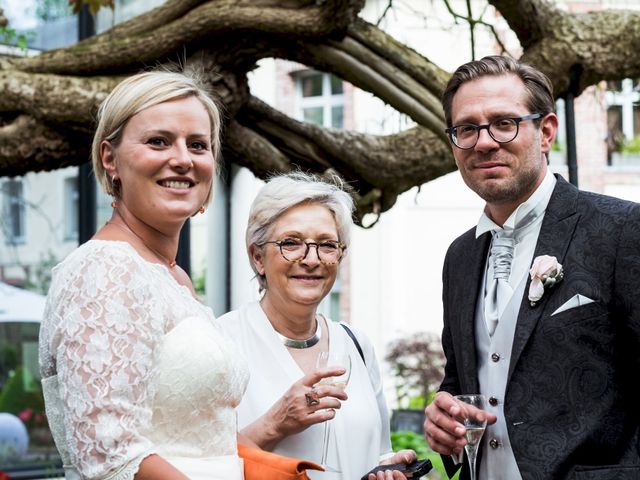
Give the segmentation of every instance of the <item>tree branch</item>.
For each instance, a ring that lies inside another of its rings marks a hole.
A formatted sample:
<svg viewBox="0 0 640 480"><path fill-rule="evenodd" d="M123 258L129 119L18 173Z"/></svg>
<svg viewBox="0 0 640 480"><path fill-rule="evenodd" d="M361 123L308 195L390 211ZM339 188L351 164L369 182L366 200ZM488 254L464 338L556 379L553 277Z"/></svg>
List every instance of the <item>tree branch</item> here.
<svg viewBox="0 0 640 480"><path fill-rule="evenodd" d="M39 122L35 118L25 115L21 115L8 124L0 127L0 172L7 176L23 175L31 171L53 170L89 160L89 152L90 136L84 136L81 132L65 131L64 134ZM20 162L15 161L20 158Z"/></svg>
<svg viewBox="0 0 640 480"><path fill-rule="evenodd" d="M306 54L313 56L312 65L319 66L322 70L334 72L344 79L364 90L371 92L398 110L410 116L418 123L436 132L442 140L446 141L444 117L440 106L430 93L415 81L394 68L381 58L377 64L369 63L363 63L352 56L350 50L359 49L358 45L346 39L339 43L332 42L330 46L309 44L306 48ZM397 85L404 80L411 87L415 87L414 92ZM372 57L368 53L361 49L358 53Z"/></svg>
<svg viewBox="0 0 640 480"><path fill-rule="evenodd" d="M261 158L268 157L274 159L268 169L261 169L261 174L291 170L293 164L321 174L331 167L345 178L359 194L356 198L365 197L359 206L359 217L374 210L377 200L379 211L387 211L395 202L397 195L412 187L438 177L455 169L450 148L429 130L419 127L394 135L380 137L341 130L326 129L294 120L253 97L237 117L245 129L249 129L255 133L247 137L239 137L232 145L241 144L242 148L230 152L234 161L244 165L263 164ZM251 138L250 142L243 142L242 138ZM370 194L376 188L380 193ZM242 130L242 135L247 135L247 130Z"/></svg>
<svg viewBox="0 0 640 480"><path fill-rule="evenodd" d="M26 113L35 118L54 123L74 125L87 130L91 129L93 125L94 115L100 102L105 98L107 93L118 83L120 77L75 77L44 74L30 74L11 69L7 70L0 70L0 89L3 93L0 97L0 112L19 112Z"/></svg>
<svg viewBox="0 0 640 480"><path fill-rule="evenodd" d="M239 3L232 0L218 0L198 5L181 16L150 31L146 31L146 25L129 24L126 31L136 31L136 35L128 36L119 35L109 39L107 47L104 41L88 40L67 48L49 51L35 57L15 61L16 66L23 71L65 74L84 74L114 70L130 69L131 66L152 65L182 49L189 44L218 36L221 40L225 34L243 32L257 32L278 37L319 38L334 35L346 29L361 0L335 1L322 6L315 5L300 9L256 6L252 3ZM343 5L338 17L330 17L332 3ZM163 12L170 18L177 12L170 10ZM154 20L154 25L163 19L159 15Z"/></svg>
<svg viewBox="0 0 640 480"><path fill-rule="evenodd" d="M414 50L402 44L378 28L359 18L349 27L348 36L353 38L385 60L412 77L438 99L443 91L450 74L424 57Z"/></svg>
<svg viewBox="0 0 640 480"><path fill-rule="evenodd" d="M629 53L640 51L640 11L598 11L586 14L574 15L564 13L553 18L546 27L549 31L542 40L527 49L521 59L538 67L549 76L554 85L556 95L563 96L569 88L569 73L575 66L579 66L582 73L580 77L577 94L587 87L605 79L614 80L628 77L635 78L640 77L640 63L635 55Z"/></svg>
<svg viewBox="0 0 640 480"><path fill-rule="evenodd" d="M249 169L257 176L264 179L275 173L284 173L291 170L292 166L288 158L279 150L271 144L268 140L249 128L245 127L235 120L230 122L225 130L224 139L224 156L228 159L233 159L233 162Z"/></svg>
<svg viewBox="0 0 640 480"><path fill-rule="evenodd" d="M522 47L526 50L530 46L540 41L542 38L550 33L550 22L559 16L564 17L566 14L555 6L550 0L521 0L517 1L509 0L488 0L490 4L494 6L506 20L510 27L517 35Z"/></svg>
<svg viewBox="0 0 640 480"><path fill-rule="evenodd" d="M421 83L398 67L386 57L379 55L358 41L348 36L340 42L330 41L329 45L347 54L360 64L367 65L373 70L392 83L400 90L416 99L438 118L444 119L440 102L438 97L441 92L436 96ZM433 79L429 79L427 85L433 86Z"/></svg>

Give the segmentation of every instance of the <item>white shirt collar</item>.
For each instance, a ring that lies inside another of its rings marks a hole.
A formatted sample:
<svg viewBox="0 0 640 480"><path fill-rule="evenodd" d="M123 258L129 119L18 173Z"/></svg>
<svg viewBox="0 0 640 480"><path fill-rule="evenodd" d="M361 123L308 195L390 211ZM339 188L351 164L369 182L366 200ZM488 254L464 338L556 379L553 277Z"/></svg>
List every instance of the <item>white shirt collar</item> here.
<svg viewBox="0 0 640 480"><path fill-rule="evenodd" d="M514 212L508 217L503 226L498 225L490 219L486 212L486 208L481 215L476 228L476 238L489 231L514 230L524 227L540 217L545 211L557 182L555 177L547 168L547 172L542 182L530 197L516 208Z"/></svg>

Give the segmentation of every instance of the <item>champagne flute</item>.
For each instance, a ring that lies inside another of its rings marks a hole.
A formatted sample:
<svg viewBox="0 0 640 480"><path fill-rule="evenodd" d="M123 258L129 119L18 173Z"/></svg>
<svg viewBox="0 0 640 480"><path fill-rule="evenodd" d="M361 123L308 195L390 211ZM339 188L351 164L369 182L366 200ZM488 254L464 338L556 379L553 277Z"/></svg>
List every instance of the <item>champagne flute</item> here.
<svg viewBox="0 0 640 480"><path fill-rule="evenodd" d="M479 394L468 394L464 395L458 395L454 398L462 404L461 407L462 411L460 420L464 425L466 429L465 435L467 443L464 448L467 454L470 470L471 480L476 480L476 461L479 445L484 433L487 424L486 415L482 421L478 417L479 410L484 411L486 406L486 400L484 396ZM468 409L465 404L474 407Z"/></svg>
<svg viewBox="0 0 640 480"><path fill-rule="evenodd" d="M324 377L317 385L330 385L345 389L349 380L351 372L351 357L347 354L342 354L323 351L318 354L316 365L316 369L323 369L341 367L345 369L345 373L339 376L329 377ZM328 467L327 462L330 432L330 420L324 421L324 429L321 462L326 471L335 472L339 472L338 468Z"/></svg>

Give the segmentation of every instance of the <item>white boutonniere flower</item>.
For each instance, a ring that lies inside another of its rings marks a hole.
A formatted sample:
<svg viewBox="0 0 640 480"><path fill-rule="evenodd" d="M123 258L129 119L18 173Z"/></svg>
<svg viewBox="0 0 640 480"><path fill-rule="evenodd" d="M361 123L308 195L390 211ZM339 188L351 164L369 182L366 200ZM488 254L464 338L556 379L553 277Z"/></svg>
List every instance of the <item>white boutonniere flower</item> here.
<svg viewBox="0 0 640 480"><path fill-rule="evenodd" d="M563 268L555 256L542 255L535 258L532 266L530 270L531 283L530 284L528 298L532 307L541 299L546 289L551 288L561 281L564 277Z"/></svg>

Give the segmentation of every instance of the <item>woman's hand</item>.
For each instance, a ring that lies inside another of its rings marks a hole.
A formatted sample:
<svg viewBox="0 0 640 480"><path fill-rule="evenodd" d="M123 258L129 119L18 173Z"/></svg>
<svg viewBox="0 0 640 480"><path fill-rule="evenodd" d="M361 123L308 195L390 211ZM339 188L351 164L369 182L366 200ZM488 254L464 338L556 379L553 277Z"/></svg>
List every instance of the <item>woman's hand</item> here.
<svg viewBox="0 0 640 480"><path fill-rule="evenodd" d="M343 388L327 385L318 384L322 379L342 375L346 371L342 368L330 368L316 371L304 376L293 384L285 393L264 415L242 430L242 434L248 437L265 450L272 450L276 444L284 438L302 431L312 425L332 419L335 415L335 410L341 408L341 401L347 400L347 396Z"/></svg>
<svg viewBox="0 0 640 480"><path fill-rule="evenodd" d="M412 450L401 450L390 457L380 462L380 465L388 465L400 463L409 464L413 462L417 459L416 453ZM405 480L406 478L404 474L397 470L387 470L368 475L368 480Z"/></svg>

